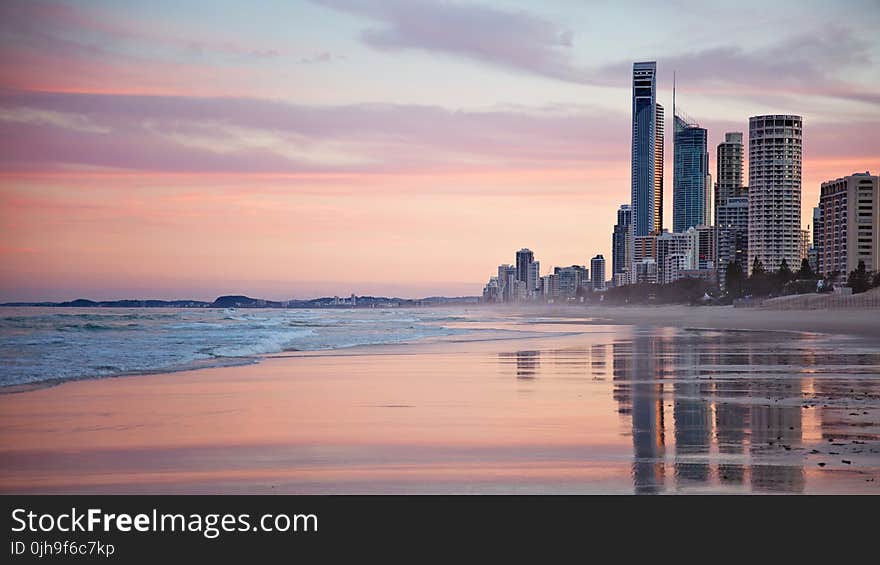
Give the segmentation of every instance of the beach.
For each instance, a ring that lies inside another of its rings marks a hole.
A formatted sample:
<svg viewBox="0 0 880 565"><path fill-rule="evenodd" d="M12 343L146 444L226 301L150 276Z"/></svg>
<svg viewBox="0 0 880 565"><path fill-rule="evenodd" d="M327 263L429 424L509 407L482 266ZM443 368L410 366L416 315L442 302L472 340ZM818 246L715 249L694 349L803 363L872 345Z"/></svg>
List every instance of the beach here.
<svg viewBox="0 0 880 565"><path fill-rule="evenodd" d="M780 310L760 308L735 308L731 306L674 306L637 306L615 307L589 306L584 312L596 323L630 324L735 330L739 329L858 335L880 341L880 308L864 309L853 308L820 310ZM542 309L542 315L557 316L563 319L572 315L568 308Z"/></svg>
<svg viewBox="0 0 880 565"><path fill-rule="evenodd" d="M312 351L283 351L263 355L258 363L68 382L0 396L0 491L7 493L492 493L857 493L880 494L880 340L876 311L808 312L702 307L595 308L552 307L517 311L472 309L452 315L442 326L463 331L406 342Z"/></svg>

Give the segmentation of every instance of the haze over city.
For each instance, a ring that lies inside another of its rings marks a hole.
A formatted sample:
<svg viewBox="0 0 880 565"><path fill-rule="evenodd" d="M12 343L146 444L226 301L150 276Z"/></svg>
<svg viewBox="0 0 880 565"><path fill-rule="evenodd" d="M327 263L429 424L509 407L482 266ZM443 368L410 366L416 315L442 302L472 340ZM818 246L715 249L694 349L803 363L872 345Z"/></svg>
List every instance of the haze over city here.
<svg viewBox="0 0 880 565"><path fill-rule="evenodd" d="M4 2L0 9L0 300L61 300L79 297L204 298L239 291L272 299L354 293L408 296L479 294L487 273L521 247L534 249L544 266L584 264L597 252L611 258L611 232L618 206L630 200L631 62L657 60L657 100L671 110L672 72L677 74L677 106L708 130L709 170L715 171L715 149L727 131L748 131L749 115L794 114L804 117L801 227L808 227L821 182L855 172L880 170L879 10L873 2L807 3L737 3L726 7L684 2L675 5L500 2L473 3L327 0L278 5L152 2ZM672 225L672 136L667 138L664 225Z"/></svg>

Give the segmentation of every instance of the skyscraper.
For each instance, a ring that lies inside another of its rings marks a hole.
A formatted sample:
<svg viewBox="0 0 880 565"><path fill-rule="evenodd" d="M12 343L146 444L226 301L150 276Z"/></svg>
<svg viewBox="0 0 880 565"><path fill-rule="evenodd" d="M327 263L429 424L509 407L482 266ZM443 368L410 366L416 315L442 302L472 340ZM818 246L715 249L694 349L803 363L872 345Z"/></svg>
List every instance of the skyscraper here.
<svg viewBox="0 0 880 565"><path fill-rule="evenodd" d="M632 116L631 206L632 221L631 228L633 236L631 246L635 236L646 236L658 230L658 203L662 204L662 194L658 196L658 152L658 109L656 101L656 62L635 62L633 68Z"/></svg>
<svg viewBox="0 0 880 565"><path fill-rule="evenodd" d="M664 143L665 139L664 135L665 127L664 110L663 106L658 103L655 107L656 114L655 125L655 146L654 169L654 233L661 233L663 229L664 187Z"/></svg>
<svg viewBox="0 0 880 565"><path fill-rule="evenodd" d="M819 254L818 256L819 243L821 236L820 231L822 228L822 222L821 205L813 208L812 219L812 243L808 252L808 257L810 265L814 273L819 273Z"/></svg>
<svg viewBox="0 0 880 565"><path fill-rule="evenodd" d="M599 254L592 258L590 266L591 278L592 291L602 291L606 290L605 279L605 260L603 255Z"/></svg>
<svg viewBox="0 0 880 565"><path fill-rule="evenodd" d="M747 197L748 189L743 187L743 164L744 152L742 132L725 132L725 141L717 146L717 159L715 193L715 202L716 212L719 206L724 206L729 198ZM716 225L719 225L716 214Z"/></svg>
<svg viewBox="0 0 880 565"><path fill-rule="evenodd" d="M818 273L823 276L828 276L835 271L844 275L857 268L859 261L864 261L866 269L870 271L880 269L880 251L878 245L878 236L880 236L880 177L864 172L822 183L820 200L821 216L821 227L818 231Z"/></svg>
<svg viewBox="0 0 880 565"><path fill-rule="evenodd" d="M516 252L516 280L524 283L528 283L528 272L529 266L534 260L534 255L532 251L526 248L524 248Z"/></svg>
<svg viewBox="0 0 880 565"><path fill-rule="evenodd" d="M718 232L718 263L719 281L724 288L726 282L726 272L728 263L737 263L744 273L748 270L748 198L744 196L736 197L728 196L723 204L716 206L716 225Z"/></svg>
<svg viewBox="0 0 880 565"><path fill-rule="evenodd" d="M766 270L774 271L779 269L784 258L793 271L800 265L801 230L802 121L802 117L793 115L763 115L750 117L749 140L749 206L748 267L750 272L756 258L761 261Z"/></svg>
<svg viewBox="0 0 880 565"><path fill-rule="evenodd" d="M516 298L517 295L516 290L517 283L516 276L516 268L517 267L505 264L498 267L498 285L500 289L501 301L505 302L509 302Z"/></svg>
<svg viewBox="0 0 880 565"><path fill-rule="evenodd" d="M557 298L576 299L579 288L588 286L590 282L588 269L583 266L575 265L568 267L555 267L553 275L554 285L553 296Z"/></svg>
<svg viewBox="0 0 880 565"><path fill-rule="evenodd" d="M528 265L527 288L527 292L531 297L535 296L540 289L540 261L534 261Z"/></svg>
<svg viewBox="0 0 880 565"><path fill-rule="evenodd" d="M673 232L681 233L692 227L706 224L710 205L707 182L709 182L707 142L707 131L696 123L680 115L673 102L673 119L674 123L673 142L674 158L673 177Z"/></svg>
<svg viewBox="0 0 880 565"><path fill-rule="evenodd" d="M718 232L718 262L717 266L720 286L725 289L727 264L736 262L745 273L748 269L748 188L743 186L743 172L744 152L742 132L725 132L725 141L717 145L717 161L715 190L714 219Z"/></svg>
<svg viewBox="0 0 880 565"><path fill-rule="evenodd" d="M612 276L628 272L630 268L631 258L631 249L632 245L630 240L632 215L630 205L622 204L617 213L617 223L615 224L612 236Z"/></svg>

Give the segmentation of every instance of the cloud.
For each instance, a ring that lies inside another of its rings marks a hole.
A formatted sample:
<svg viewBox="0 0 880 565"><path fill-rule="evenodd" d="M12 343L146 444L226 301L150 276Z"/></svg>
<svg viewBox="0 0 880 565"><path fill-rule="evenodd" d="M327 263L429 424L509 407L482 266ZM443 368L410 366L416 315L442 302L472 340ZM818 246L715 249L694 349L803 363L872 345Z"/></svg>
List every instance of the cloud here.
<svg viewBox="0 0 880 565"><path fill-rule="evenodd" d="M0 91L0 163L12 168L80 165L138 170L192 172L437 172L447 170L531 169L549 167L575 167L614 160L627 151L627 116L596 113L583 107L522 108L512 107L477 110L451 110L437 106L392 104L360 104L333 106L301 105L260 99L53 93L42 92Z"/></svg>
<svg viewBox="0 0 880 565"><path fill-rule="evenodd" d="M302 57L300 60L301 63L309 64L318 63L326 63L330 62L334 60L344 60L348 58L344 55L336 55L330 52L324 51L308 57Z"/></svg>
<svg viewBox="0 0 880 565"><path fill-rule="evenodd" d="M561 171L600 172L629 160L629 114L601 112L583 106L509 107L457 110L427 105L388 104L304 105L263 99L0 91L0 166L7 170L58 170L78 166L172 173L387 174L437 174L446 172ZM880 146L880 122L873 120L853 122L814 122L806 115L805 151L809 160L847 157L877 159L872 148ZM743 130L746 124L708 121L705 125L713 132Z"/></svg>
<svg viewBox="0 0 880 565"><path fill-rule="evenodd" d="M687 53L658 56L658 66L670 73L674 69L693 92L765 99L772 97L824 96L880 105L880 91L877 87L850 83L835 76L849 69L872 67L871 45L845 28L831 25L816 33L810 32L791 37L779 43L753 50L747 50L738 46L717 46ZM631 62L623 61L600 68L595 75L598 82L611 84L630 72Z"/></svg>
<svg viewBox="0 0 880 565"><path fill-rule="evenodd" d="M48 51L66 47L90 51L92 55L104 55L117 50L111 48L120 44L153 47L157 45L169 47L179 53L193 55L216 54L234 58L272 59L281 55L280 50L273 48L248 46L228 37L183 35L165 30L160 26L128 18L121 18L108 11L102 11L86 7L44 2L39 0L8 0L0 4L0 29L18 44L22 43Z"/></svg>
<svg viewBox="0 0 880 565"><path fill-rule="evenodd" d="M404 0L373 1L343 0L315 0L320 4L336 9L365 16L383 23L382 27L365 30L362 35L363 42L375 48L382 50L416 49L470 58L486 63L512 69L523 70L548 77L573 82L587 82L587 75L572 64L570 52L573 42L573 31L555 23L524 11L510 12L487 6L449 2L439 2Z"/></svg>
<svg viewBox="0 0 880 565"><path fill-rule="evenodd" d="M483 5L431 0L313 0L322 5L366 17L379 23L379 27L370 27L362 32L362 42L378 50L417 50L466 58L486 64L573 83L603 86L627 86L632 64L631 59L590 67L576 64L572 57L573 33L563 26L525 11L513 12ZM871 44L847 26L824 22L821 28L807 31L770 45L748 50L732 43L716 45L683 53L658 53L646 58L656 59L661 69L677 69L688 81L689 87L698 87L724 95L746 97L805 95L829 97L880 104L880 89L875 85L857 84L841 77L845 71L857 67L868 68L872 65Z"/></svg>

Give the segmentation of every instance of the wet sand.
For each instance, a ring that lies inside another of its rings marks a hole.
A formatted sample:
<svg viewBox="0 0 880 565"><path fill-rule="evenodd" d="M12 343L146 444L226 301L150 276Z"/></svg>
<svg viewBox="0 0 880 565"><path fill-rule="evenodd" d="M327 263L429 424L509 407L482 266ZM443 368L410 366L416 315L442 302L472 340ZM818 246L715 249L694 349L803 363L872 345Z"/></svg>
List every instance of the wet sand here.
<svg viewBox="0 0 880 565"><path fill-rule="evenodd" d="M772 310L760 308L735 308L731 306L637 306L615 307L589 306L582 309L578 308L580 316L589 316L596 324L631 324L698 328L764 330L858 335L876 339L880 344L880 309L854 309L850 308L823 310ZM538 315L555 317L562 321L573 316L571 307L543 307L533 310Z"/></svg>
<svg viewBox="0 0 880 565"><path fill-rule="evenodd" d="M274 356L254 365L67 383L42 390L0 395L0 488L1 492L158 493L880 493L880 349L876 340L861 337L773 332L736 332L616 325L571 319L584 311L569 311L567 323L534 324L513 315L508 326L526 330L520 339L448 339L422 344L353 348L342 351ZM712 317L687 320L687 327L711 327ZM564 321L547 310L548 322Z"/></svg>

